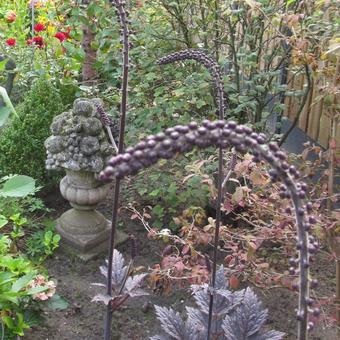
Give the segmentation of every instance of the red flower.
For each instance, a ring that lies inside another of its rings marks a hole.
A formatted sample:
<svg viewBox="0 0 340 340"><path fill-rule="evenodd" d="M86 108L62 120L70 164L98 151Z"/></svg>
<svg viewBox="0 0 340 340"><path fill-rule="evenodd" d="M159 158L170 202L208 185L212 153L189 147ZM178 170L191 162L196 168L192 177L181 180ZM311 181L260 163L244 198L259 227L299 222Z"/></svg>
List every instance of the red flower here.
<svg viewBox="0 0 340 340"><path fill-rule="evenodd" d="M45 25L41 23L37 23L34 27L34 31L39 32L44 31L46 27L45 26Z"/></svg>
<svg viewBox="0 0 340 340"><path fill-rule="evenodd" d="M33 39L27 39L26 42L27 45L32 45L33 41Z"/></svg>
<svg viewBox="0 0 340 340"><path fill-rule="evenodd" d="M64 32L58 32L53 36L56 38L61 42L62 42L68 38L68 33L65 34Z"/></svg>
<svg viewBox="0 0 340 340"><path fill-rule="evenodd" d="M12 11L7 11L5 18L7 23L13 23L16 19L16 12L11 10Z"/></svg>
<svg viewBox="0 0 340 340"><path fill-rule="evenodd" d="M43 48L44 46L44 42L43 37L39 36L35 36L34 38L33 36L32 42L39 48Z"/></svg>
<svg viewBox="0 0 340 340"><path fill-rule="evenodd" d="M9 46L15 46L16 44L16 39L12 38L10 38L6 40L6 44Z"/></svg>

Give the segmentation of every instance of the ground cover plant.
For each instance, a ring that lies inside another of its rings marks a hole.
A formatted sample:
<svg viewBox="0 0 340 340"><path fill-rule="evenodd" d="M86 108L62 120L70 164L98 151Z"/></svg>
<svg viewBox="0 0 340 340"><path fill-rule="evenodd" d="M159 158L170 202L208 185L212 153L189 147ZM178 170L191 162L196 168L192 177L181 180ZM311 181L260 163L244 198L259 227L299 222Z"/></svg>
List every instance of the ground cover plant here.
<svg viewBox="0 0 340 340"><path fill-rule="evenodd" d="M250 288L240 291L233 292L228 290L223 265L217 270L216 283L216 301L213 310L212 332L211 336L215 339L267 339L278 340L283 338L284 333L275 331L264 331L262 327L266 320L268 311L262 308L261 303ZM199 308L186 307L188 317L186 322L183 321L180 315L171 308L167 308L156 306L156 312L166 335L159 335L151 337L152 340L177 339L206 339L209 309L209 287L206 283L205 285L192 285L191 288L195 301Z"/></svg>
<svg viewBox="0 0 340 340"><path fill-rule="evenodd" d="M3 339L11 339L17 336L23 336L26 329L38 324L41 320L41 311L43 307L56 308L62 308L67 304L55 292L56 285L54 281L48 279L48 274L40 265L58 247L59 235L54 235L52 230L39 227L39 221L29 220L29 214L45 208L42 201L32 195L36 189L34 180L27 176L15 176L1 179L0 200L0 252L1 256L0 265L1 270L0 279L0 295L1 325L0 334Z"/></svg>

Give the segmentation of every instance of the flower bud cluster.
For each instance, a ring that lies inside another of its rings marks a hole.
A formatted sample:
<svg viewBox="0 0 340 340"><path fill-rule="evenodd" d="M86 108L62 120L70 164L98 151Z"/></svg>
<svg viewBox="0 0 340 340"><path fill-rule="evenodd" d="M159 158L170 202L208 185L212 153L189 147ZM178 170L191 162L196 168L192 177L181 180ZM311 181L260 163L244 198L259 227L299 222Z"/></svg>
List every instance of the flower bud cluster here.
<svg viewBox="0 0 340 340"><path fill-rule="evenodd" d="M116 13L121 27L120 32L121 37L120 41L123 45L124 47L123 52L127 52L128 50L131 46L128 37L133 33L129 29L128 25L132 22L128 19L129 15L129 13L125 7L126 5L126 1L122 0L112 0L112 3L116 9Z"/></svg>
<svg viewBox="0 0 340 340"><path fill-rule="evenodd" d="M113 126L113 123L111 119L106 112L100 102L96 102L95 105L96 108L98 113L99 113L101 121L104 126Z"/></svg>
<svg viewBox="0 0 340 340"><path fill-rule="evenodd" d="M217 100L220 113L219 115L220 119L224 119L223 118L225 107L225 103L224 96L223 83L221 71L219 65L209 56L205 54L202 50L196 49L188 49L182 51L176 52L161 58L157 61L157 64L162 65L184 60L194 60L198 62L208 69L214 81L215 89L217 93Z"/></svg>

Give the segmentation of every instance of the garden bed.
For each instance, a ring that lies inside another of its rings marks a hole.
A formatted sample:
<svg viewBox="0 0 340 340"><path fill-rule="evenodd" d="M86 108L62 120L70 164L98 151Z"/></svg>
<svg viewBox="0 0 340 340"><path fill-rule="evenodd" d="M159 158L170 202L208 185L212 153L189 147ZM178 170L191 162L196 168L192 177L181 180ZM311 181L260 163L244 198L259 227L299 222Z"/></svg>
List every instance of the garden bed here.
<svg viewBox="0 0 340 340"><path fill-rule="evenodd" d="M42 325L27 331L24 339L32 340L55 339L61 340L78 339L86 340L101 339L103 335L105 308L102 304L91 302L92 298L104 288L92 286L91 283L104 282L103 276L99 273L99 266L103 265L106 255L104 254L96 259L85 263L75 257L71 257L58 251L53 258L49 259L46 263L50 276L57 282L57 292L69 302L69 307L62 311L46 311L43 316L45 320ZM175 289L169 295L161 294L159 289L154 294L149 288L150 296L132 299L119 310L114 313L112 329L112 339L146 339L160 331L160 325L156 318L153 305L171 306L179 311L183 311L186 304L192 304L188 290L184 289ZM258 295L269 312L268 324L270 328L285 332L287 335L285 339L296 339L296 322L295 311L297 300L297 294L283 288L261 289L254 287ZM154 264L159 263L161 250L164 245L161 241L148 240L146 232L140 224L130 220L129 216L122 217L124 231L135 235L139 243L140 256L136 260L136 267L144 266L146 270ZM320 251L312 267L312 271L320 283L316 293L318 297L328 297L333 295L335 291L335 269L333 263L329 263L329 255L324 251ZM331 340L336 338L336 329L330 325L330 320L323 318L330 312L329 307L325 304L322 308L322 317L317 327L310 335L310 339ZM59 215L68 208L68 204L61 199L59 193L57 192L47 198L55 209L55 216ZM106 200L100 210L109 218L110 216L110 201ZM125 256L130 253L127 244L117 247Z"/></svg>

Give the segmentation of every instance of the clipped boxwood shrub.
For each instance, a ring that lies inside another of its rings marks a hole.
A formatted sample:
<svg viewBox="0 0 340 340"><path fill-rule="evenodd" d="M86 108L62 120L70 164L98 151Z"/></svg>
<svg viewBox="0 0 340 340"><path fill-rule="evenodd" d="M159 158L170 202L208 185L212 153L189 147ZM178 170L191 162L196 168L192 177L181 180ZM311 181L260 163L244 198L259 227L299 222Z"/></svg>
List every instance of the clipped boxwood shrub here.
<svg viewBox="0 0 340 340"><path fill-rule="evenodd" d="M50 125L54 116L62 112L64 107L60 96L55 88L46 77L42 77L34 82L29 92L24 98L23 102L17 107L17 111L19 118L14 117L10 123L0 134L0 177L9 174L18 174L31 176L36 179L39 185L49 186L56 182L56 175L51 174L46 171L45 166L46 153L44 146L44 141L50 134Z"/></svg>

